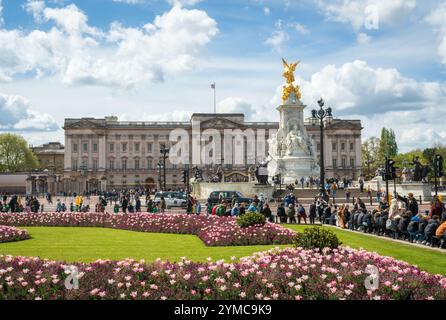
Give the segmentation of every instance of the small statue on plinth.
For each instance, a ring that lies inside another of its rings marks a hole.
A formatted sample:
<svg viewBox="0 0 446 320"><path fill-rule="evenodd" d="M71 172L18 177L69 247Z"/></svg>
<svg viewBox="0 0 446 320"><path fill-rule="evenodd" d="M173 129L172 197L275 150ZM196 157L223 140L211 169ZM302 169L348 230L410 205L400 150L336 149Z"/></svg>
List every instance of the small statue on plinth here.
<svg viewBox="0 0 446 320"><path fill-rule="evenodd" d="M414 165L413 174L413 181L418 182L426 182L426 179L428 174L430 170L430 168L428 165L424 166L421 163L418 156L414 158L412 164Z"/></svg>
<svg viewBox="0 0 446 320"><path fill-rule="evenodd" d="M267 165L268 167L268 162L264 162L256 166L255 173L256 180L257 180L259 184L267 184L268 182L268 172Z"/></svg>

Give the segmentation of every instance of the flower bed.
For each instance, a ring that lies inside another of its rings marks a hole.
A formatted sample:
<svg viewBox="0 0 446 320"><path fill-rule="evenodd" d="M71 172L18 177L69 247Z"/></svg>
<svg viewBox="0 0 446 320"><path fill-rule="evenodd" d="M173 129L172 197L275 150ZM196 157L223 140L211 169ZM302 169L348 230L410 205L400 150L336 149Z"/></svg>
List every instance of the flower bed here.
<svg viewBox="0 0 446 320"><path fill-rule="evenodd" d="M177 263L158 261L147 265L142 261L126 260L118 262L99 260L90 264L74 264L77 270L61 263L35 258L0 256L0 299L178 299L191 300L214 299L337 299L446 299L446 278L439 275L431 275L405 263L372 253L345 248L336 249L328 253L313 250L293 249L289 248L282 250L276 249L244 258L237 262L218 262L196 263L185 259ZM374 291L365 289L364 281L368 275L365 271L369 264L379 269L379 288ZM78 290L68 290L64 284L67 277L75 277L78 281Z"/></svg>
<svg viewBox="0 0 446 320"><path fill-rule="evenodd" d="M242 228L237 225L236 219L231 217L202 216L179 214L147 214L143 213L135 214L118 215L105 213L46 213L32 214L22 213L18 214L0 213L0 224L12 226L61 226L84 227L103 227L136 231L161 233L192 234L196 235L208 246L253 245L282 244L291 244L295 235L294 231L269 223L262 226L254 226L247 228Z"/></svg>
<svg viewBox="0 0 446 320"><path fill-rule="evenodd" d="M14 227L0 225L0 243L10 242L14 241L18 241L28 239L30 238L28 232L25 230L21 230Z"/></svg>

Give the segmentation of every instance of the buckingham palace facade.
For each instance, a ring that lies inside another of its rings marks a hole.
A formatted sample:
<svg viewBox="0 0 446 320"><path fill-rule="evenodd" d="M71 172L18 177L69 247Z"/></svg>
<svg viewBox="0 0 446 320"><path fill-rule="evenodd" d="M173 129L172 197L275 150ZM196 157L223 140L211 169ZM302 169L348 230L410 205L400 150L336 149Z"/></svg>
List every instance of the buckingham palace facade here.
<svg viewBox="0 0 446 320"><path fill-rule="evenodd" d="M168 189L185 188L182 179L183 171L196 166L203 170L203 177L213 177L218 171L226 181L250 181L253 165L263 161L268 154L268 140L279 128L279 122L246 122L243 114L235 113L231 114L193 114L188 122L124 122L113 116L100 119L94 118L66 119L64 124L65 136L64 171L61 180L61 189L66 192L105 191L138 188L160 188L161 176L164 172L161 150L162 145L171 149L175 144L170 137L174 129L189 134L191 151L196 136L209 131L220 133L235 132L253 132L262 138L255 140L255 146L246 139L242 142L243 148L233 150L243 150L244 163L235 163L227 160L226 148L240 144L240 140L226 140L217 145L221 150L211 150L214 163L195 164L192 155L188 156L191 162L184 164L171 163L170 159L166 159L166 184ZM326 127L324 140L325 164L327 177L357 179L361 172L361 134L362 128L360 120L344 120L336 119ZM306 129L315 142L318 158L320 151L320 136L319 129L306 122ZM205 150L210 140L200 137L198 141L199 146ZM251 148L256 150L254 158L247 156L247 151ZM194 124L198 124L198 133ZM231 152L232 158L235 152Z"/></svg>

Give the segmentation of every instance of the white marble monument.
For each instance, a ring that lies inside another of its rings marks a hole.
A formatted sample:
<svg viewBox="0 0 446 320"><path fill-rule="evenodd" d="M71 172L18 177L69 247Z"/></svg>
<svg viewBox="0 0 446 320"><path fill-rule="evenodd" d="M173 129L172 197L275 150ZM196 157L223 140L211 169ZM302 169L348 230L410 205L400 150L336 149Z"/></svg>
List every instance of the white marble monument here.
<svg viewBox="0 0 446 320"><path fill-rule="evenodd" d="M296 179L305 178L311 176L315 177L319 176L320 170L317 161L314 143L311 138L307 133L304 123L304 111L305 107L300 100L301 96L299 87L294 84L294 72L298 63L290 64L283 60L285 71L283 75L287 81L283 91L283 104L276 109L280 112L280 121L278 133L269 140L269 155L268 174L270 178L280 173L284 184L290 184L295 183Z"/></svg>

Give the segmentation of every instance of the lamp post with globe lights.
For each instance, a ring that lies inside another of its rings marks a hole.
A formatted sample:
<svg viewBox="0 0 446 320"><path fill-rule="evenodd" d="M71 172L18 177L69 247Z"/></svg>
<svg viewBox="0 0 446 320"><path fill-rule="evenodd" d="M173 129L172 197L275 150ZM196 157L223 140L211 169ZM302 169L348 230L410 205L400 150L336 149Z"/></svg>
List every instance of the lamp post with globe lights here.
<svg viewBox="0 0 446 320"><path fill-rule="evenodd" d="M311 113L312 113L310 120L313 126L319 125L320 129L320 180L320 192L319 196L323 199L328 202L329 198L326 192L325 187L325 177L324 154L324 130L327 124L331 124L333 120L332 112L332 108L324 108L325 102L322 98L318 102L319 110L313 109Z"/></svg>

